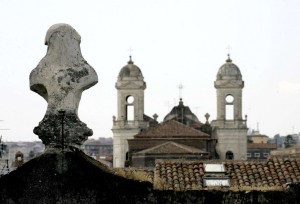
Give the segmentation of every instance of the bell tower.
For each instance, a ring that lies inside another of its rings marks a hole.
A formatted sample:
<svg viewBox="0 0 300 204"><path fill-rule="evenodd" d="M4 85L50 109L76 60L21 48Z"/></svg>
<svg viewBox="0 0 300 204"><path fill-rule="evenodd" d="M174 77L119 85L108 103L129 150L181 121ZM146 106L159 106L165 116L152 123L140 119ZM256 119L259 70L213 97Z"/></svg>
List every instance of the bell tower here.
<svg viewBox="0 0 300 204"><path fill-rule="evenodd" d="M118 79L115 85L117 92L117 117L113 116L113 126L112 130L113 134L113 156L114 154L113 163L113 167L124 167L126 162L128 159L128 139L133 139L135 135L139 133L142 129L146 129L148 126L148 122L144 121L144 90L146 89L146 85L140 68L135 65L130 56L130 60L128 61L127 65L122 68L118 76Z"/></svg>
<svg viewBox="0 0 300 204"><path fill-rule="evenodd" d="M248 130L246 122L242 117L242 90L244 87L244 82L240 71L238 67L233 63L228 53L228 58L225 64L221 66L217 74L217 78L214 84L216 89L217 95L217 118L212 122L213 132L213 137L218 140L216 148L219 155L220 159L232 159L247 160L247 130Z"/></svg>

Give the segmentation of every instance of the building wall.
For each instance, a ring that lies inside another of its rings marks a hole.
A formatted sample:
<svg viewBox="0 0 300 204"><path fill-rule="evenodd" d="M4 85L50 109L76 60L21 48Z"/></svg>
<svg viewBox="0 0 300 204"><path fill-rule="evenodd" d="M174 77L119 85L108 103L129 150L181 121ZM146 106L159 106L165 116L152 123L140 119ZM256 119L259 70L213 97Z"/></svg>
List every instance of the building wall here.
<svg viewBox="0 0 300 204"><path fill-rule="evenodd" d="M134 152L143 150L149 148L153 147L160 144L171 141L182 144L198 148L199 149L205 151L210 151L210 148L215 148L210 146L213 146L208 144L213 143L213 141L211 140L198 139L190 138L165 138L154 139L152 138L146 139L148 138L142 139L137 139L129 140L128 143L129 141L130 150L134 151Z"/></svg>
<svg viewBox="0 0 300 204"><path fill-rule="evenodd" d="M247 159L250 160L264 160L268 159L269 156L272 149L248 149L247 152Z"/></svg>
<svg viewBox="0 0 300 204"><path fill-rule="evenodd" d="M254 144L255 143L267 143L269 138L268 136L264 135L251 135L250 137Z"/></svg>
<svg viewBox="0 0 300 204"><path fill-rule="evenodd" d="M128 144L128 140L134 138L133 136L139 133L140 130L138 129L116 129L118 130L113 130L114 135L113 138L113 166L116 167L125 167L126 158L126 154L128 154L129 147Z"/></svg>
<svg viewBox="0 0 300 204"><path fill-rule="evenodd" d="M234 154L234 159L241 160L246 160L247 158L247 129L245 128L241 129L221 128L217 128L214 132L215 136L218 140L216 146L217 153L219 154L219 158L223 160L226 159L226 152L230 151Z"/></svg>
<svg viewBox="0 0 300 204"><path fill-rule="evenodd" d="M130 140L128 141L129 147L129 158L131 165L132 163L132 159L133 153L138 152L142 150L150 148L163 143L171 141L193 147L197 148L204 151L209 152L210 156L210 158L215 158L215 140L209 140L190 138L185 138L187 139L181 138L166 138L160 139L145 138L141 139L136 139Z"/></svg>

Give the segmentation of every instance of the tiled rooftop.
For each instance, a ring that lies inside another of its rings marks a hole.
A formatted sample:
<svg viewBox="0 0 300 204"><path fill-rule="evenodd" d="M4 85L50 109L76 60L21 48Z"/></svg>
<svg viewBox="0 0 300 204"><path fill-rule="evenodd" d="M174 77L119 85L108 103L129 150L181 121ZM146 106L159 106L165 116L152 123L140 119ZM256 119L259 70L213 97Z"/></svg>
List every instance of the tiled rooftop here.
<svg viewBox="0 0 300 204"><path fill-rule="evenodd" d="M156 163L154 172L154 188L158 188L162 187L163 189L174 190L190 190L193 188L202 187L203 183L203 179L202 178L204 174L203 162L171 162L165 161L163 162Z"/></svg>
<svg viewBox="0 0 300 204"><path fill-rule="evenodd" d="M146 149L136 153L137 154L208 154L208 152L203 151L197 148L173 142L165 142L165 143Z"/></svg>
<svg viewBox="0 0 300 204"><path fill-rule="evenodd" d="M281 186L285 187L285 183L296 182L300 182L300 159L286 159L274 158L267 161L224 161L226 171L225 175L229 178L230 186L243 187L264 187ZM179 191L188 190L199 189L203 188L204 162L209 163L212 161L158 161L155 166L154 175L154 184L156 188L160 188L172 190L181 190Z"/></svg>
<svg viewBox="0 0 300 204"><path fill-rule="evenodd" d="M171 120L152 126L147 130L143 131L133 137L138 138L158 138L158 137L162 138L166 138L173 137L171 138L188 137L195 137L208 138L209 140L210 136L209 135L201 131L200 131L188 126L174 120Z"/></svg>
<svg viewBox="0 0 300 204"><path fill-rule="evenodd" d="M287 183L292 182L300 182L300 159L279 159L275 158L269 160L265 162L246 162L248 161L235 163L231 162L226 162L226 171L231 179L231 185L244 186L250 186L257 187L262 186L266 187L270 186L281 186Z"/></svg>

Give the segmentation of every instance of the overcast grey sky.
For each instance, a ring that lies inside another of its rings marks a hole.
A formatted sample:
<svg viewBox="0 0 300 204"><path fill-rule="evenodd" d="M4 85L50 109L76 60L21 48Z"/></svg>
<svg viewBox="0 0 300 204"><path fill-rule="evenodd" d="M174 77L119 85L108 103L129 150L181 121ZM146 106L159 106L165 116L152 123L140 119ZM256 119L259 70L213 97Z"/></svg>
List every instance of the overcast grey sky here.
<svg viewBox="0 0 300 204"><path fill-rule="evenodd" d="M46 101L29 89L29 75L46 53L47 46L43 45L47 28L56 23L68 23L76 29L82 37L81 48L83 56L98 73L99 83L83 93L79 109L79 118L95 131L93 138L112 136L112 116L117 114L117 101L115 85L119 71L128 62L129 48L132 48L133 61L142 70L147 86L145 93L145 113L150 116L157 112L160 122L174 105L178 104L179 93L178 86L181 82L184 87L182 94L184 104L189 106L202 122L206 121L204 115L207 111L211 116L211 120L216 118L216 92L213 84L219 67L226 61L228 44L232 48L230 52L233 62L240 68L245 84L243 95L243 115L248 114L248 127L256 129L259 122L260 132L273 137L277 132L283 135L300 132L300 12L300 1L284 0L225 0L202 1L198 0L109 0L105 1L45 0L0 0L0 121L0 129L7 128L11 130L0 130L0 133L6 141L27 140L39 140L31 131L42 119L46 110Z"/></svg>

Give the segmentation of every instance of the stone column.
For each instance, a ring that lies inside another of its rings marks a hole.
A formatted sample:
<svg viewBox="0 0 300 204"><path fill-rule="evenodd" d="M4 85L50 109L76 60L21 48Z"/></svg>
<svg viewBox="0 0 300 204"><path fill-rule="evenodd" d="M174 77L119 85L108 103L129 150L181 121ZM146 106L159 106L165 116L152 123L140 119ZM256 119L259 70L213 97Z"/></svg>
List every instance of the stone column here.
<svg viewBox="0 0 300 204"><path fill-rule="evenodd" d="M43 119L38 126L34 128L33 132L38 135L47 148L52 147L80 147L87 138L93 134L92 130L87 127L85 123L81 122L78 116L78 108L82 92L94 85L98 82L97 74L82 56L80 48L81 37L74 28L66 24L55 24L48 29L45 40L45 44L48 48L46 56L41 60L37 66L30 74L30 89L40 95L47 101L48 105L46 113Z"/></svg>

